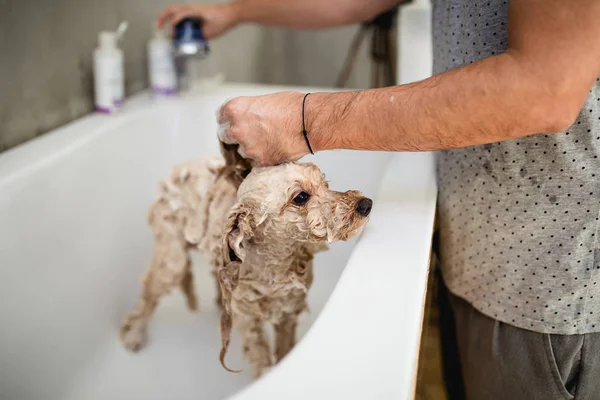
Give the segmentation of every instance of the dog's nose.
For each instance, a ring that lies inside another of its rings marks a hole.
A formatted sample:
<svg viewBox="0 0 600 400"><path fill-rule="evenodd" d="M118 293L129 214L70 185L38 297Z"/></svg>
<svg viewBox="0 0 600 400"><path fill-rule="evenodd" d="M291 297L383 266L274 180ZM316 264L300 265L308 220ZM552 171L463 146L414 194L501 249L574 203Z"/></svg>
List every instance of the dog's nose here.
<svg viewBox="0 0 600 400"><path fill-rule="evenodd" d="M372 200L368 198L363 198L357 203L356 208L356 210L358 214L364 217L368 216L370 214L372 207Z"/></svg>

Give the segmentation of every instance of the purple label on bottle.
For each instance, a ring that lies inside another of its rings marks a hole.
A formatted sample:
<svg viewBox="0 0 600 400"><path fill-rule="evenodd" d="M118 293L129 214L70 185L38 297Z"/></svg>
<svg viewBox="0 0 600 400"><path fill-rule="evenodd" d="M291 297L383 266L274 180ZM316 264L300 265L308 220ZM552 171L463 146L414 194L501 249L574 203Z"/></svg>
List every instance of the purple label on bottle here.
<svg viewBox="0 0 600 400"><path fill-rule="evenodd" d="M122 107L124 103L124 100L122 99L115 99L114 98L113 103L116 107Z"/></svg>
<svg viewBox="0 0 600 400"><path fill-rule="evenodd" d="M108 114L112 113L112 110L108 108L104 107L96 106L96 111L101 113Z"/></svg>
<svg viewBox="0 0 600 400"><path fill-rule="evenodd" d="M175 94L177 89L169 88L153 87L152 89L155 94L162 95L166 95L166 96Z"/></svg>

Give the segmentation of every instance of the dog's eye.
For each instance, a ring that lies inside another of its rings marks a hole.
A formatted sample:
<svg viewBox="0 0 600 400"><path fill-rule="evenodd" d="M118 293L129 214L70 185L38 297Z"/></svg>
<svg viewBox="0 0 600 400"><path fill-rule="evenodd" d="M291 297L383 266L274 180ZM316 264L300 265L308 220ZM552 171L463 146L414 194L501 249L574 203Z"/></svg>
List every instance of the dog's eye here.
<svg viewBox="0 0 600 400"><path fill-rule="evenodd" d="M302 205L307 204L305 203L309 200L310 196L309 194L305 192L300 192L293 200L294 204L301 206Z"/></svg>

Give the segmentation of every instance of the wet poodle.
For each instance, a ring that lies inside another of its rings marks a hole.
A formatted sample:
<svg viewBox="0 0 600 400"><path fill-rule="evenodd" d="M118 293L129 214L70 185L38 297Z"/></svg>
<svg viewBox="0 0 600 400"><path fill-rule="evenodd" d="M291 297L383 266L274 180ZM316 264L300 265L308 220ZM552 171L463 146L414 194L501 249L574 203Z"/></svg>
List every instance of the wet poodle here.
<svg viewBox="0 0 600 400"><path fill-rule="evenodd" d="M341 193L330 190L323 174L315 165L307 163L289 163L278 166L252 169L248 162L240 157L232 146L221 144L223 158L213 158L198 162L190 162L175 167L170 176L161 183L159 196L150 207L148 221L154 235L154 250L151 262L142 279L142 293L135 308L124 318L121 328L121 339L128 350L137 351L145 345L147 326L160 297L179 286L186 297L189 308L195 310L197 305L188 250L198 249L210 263L219 288L222 344L220 359L223 366L232 328L236 328L242 340L245 357L259 376L288 353L294 345L298 316L307 308L306 297L313 278L313 255L327 249L327 243L347 239L360 233L368 218L373 203L356 191ZM275 330L275 347L273 356L262 325L267 322L272 323Z"/></svg>

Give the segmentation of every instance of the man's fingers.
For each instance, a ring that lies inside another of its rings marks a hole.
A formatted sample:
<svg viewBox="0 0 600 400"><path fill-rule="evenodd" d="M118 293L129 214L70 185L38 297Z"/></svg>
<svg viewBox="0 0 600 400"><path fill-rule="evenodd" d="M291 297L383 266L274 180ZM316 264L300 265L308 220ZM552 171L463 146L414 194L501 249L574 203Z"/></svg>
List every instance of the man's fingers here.
<svg viewBox="0 0 600 400"><path fill-rule="evenodd" d="M238 148L238 152L242 158L246 159L247 157L246 153L245 148L243 145L239 145Z"/></svg>
<svg viewBox="0 0 600 400"><path fill-rule="evenodd" d="M265 166L268 164L265 159L263 154L258 148L251 146L239 144L238 147L238 153L245 159L252 161L253 164L257 166Z"/></svg>
<svg viewBox="0 0 600 400"><path fill-rule="evenodd" d="M230 119L224 115L224 108L227 103L225 103L217 110L216 114L217 118L217 122L220 124L222 124L228 121Z"/></svg>
<svg viewBox="0 0 600 400"><path fill-rule="evenodd" d="M172 5L165 8L159 15L157 19L157 27L161 30L169 19L172 27L174 28L176 24L185 18L194 15L195 11L194 7L188 4L182 4L178 5Z"/></svg>
<svg viewBox="0 0 600 400"><path fill-rule="evenodd" d="M176 11L182 7L179 5L171 5L167 7L158 15L157 19L157 23L156 21L157 28L162 29L164 26L167 20L171 18Z"/></svg>
<svg viewBox="0 0 600 400"><path fill-rule="evenodd" d="M256 146L252 138L255 136L256 132L252 127L256 125L251 122L250 114L248 111L248 103L247 98L241 97L236 97L225 102L220 108L217 113L218 125L218 136L221 141L227 144L238 144L238 152L241 157L255 161L258 155Z"/></svg>
<svg viewBox="0 0 600 400"><path fill-rule="evenodd" d="M217 134L218 134L218 138L223 142L227 144L236 144L236 142L232 136L231 133L231 125L228 121L218 125Z"/></svg>
<svg viewBox="0 0 600 400"><path fill-rule="evenodd" d="M230 136L231 121L229 116L225 116L225 107L227 103L225 103L217 110L216 115L218 124L217 133L220 140L225 143L230 144L236 144L232 140Z"/></svg>
<svg viewBox="0 0 600 400"><path fill-rule="evenodd" d="M171 19L171 25L174 27L182 20L187 17L190 17L192 10L188 7L184 8L182 8L176 12L172 14Z"/></svg>
<svg viewBox="0 0 600 400"><path fill-rule="evenodd" d="M235 114L239 114L239 104L241 97L230 99L223 103L220 108L217 115L218 117L218 122L221 123L228 121L231 121Z"/></svg>
<svg viewBox="0 0 600 400"><path fill-rule="evenodd" d="M227 144L238 145L238 150L237 150L241 157L248 159L248 158L252 159L252 154L249 154L244 145L236 140L232 134L231 125L227 122L218 125L217 133L219 138L222 142Z"/></svg>

